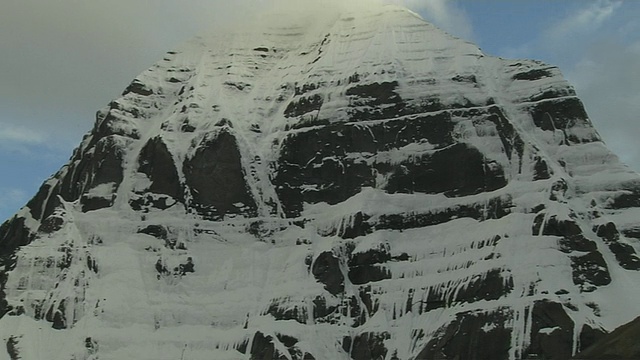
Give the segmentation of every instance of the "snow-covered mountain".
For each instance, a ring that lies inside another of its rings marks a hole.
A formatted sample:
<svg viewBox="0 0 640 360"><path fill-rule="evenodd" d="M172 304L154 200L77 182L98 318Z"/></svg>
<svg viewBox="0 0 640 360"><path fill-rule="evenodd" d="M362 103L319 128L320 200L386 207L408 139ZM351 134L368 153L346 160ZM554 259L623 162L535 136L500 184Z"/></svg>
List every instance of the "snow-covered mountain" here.
<svg viewBox="0 0 640 360"><path fill-rule="evenodd" d="M487 56L474 45L448 35L402 7L370 3L366 6L325 7L321 16L298 8L293 14L269 13L253 24L195 39L139 75L118 98L97 113L95 125L63 168L43 184L33 199L0 229L0 337L6 346L2 359L454 359L566 359L595 343L602 335L639 316L640 176L627 168L605 147L570 85L553 66L530 60L507 60Z"/></svg>

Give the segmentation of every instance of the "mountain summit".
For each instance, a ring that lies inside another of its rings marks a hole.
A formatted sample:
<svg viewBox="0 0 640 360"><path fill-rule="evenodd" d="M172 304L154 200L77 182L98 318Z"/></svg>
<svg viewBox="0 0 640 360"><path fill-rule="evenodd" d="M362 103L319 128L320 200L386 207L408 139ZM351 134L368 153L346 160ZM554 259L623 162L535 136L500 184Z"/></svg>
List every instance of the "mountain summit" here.
<svg viewBox="0 0 640 360"><path fill-rule="evenodd" d="M366 7L329 7L321 16L269 14L249 25L195 39L140 74L119 97L97 112L95 125L60 171L47 180L29 203L0 228L0 335L10 359L355 359L567 359L597 342L602 336L639 315L640 176L621 164L602 142L575 93L555 67L536 61L499 59L485 55L475 45L447 35L403 7L371 3Z"/></svg>

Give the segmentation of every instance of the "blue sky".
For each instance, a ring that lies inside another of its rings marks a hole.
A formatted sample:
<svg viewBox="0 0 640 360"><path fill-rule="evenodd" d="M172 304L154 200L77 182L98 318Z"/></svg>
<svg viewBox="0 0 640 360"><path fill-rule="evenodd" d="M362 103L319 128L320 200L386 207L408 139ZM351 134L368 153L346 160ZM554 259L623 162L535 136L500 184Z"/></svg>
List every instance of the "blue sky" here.
<svg viewBox="0 0 640 360"><path fill-rule="evenodd" d="M223 23L252 10L268 6L270 0L187 0L180 2L169 0L98 0L87 2L68 0L23 0L4 3L0 15L0 158L0 223L26 203L44 180L66 163L74 148L93 124L95 111L117 96L136 75L161 58L163 53L213 24ZM428 20L456 36L475 42L488 54L511 58L533 58L557 65L576 88L592 120L609 147L636 171L640 171L640 144L636 139L640 131L640 1L588 0L388 0L406 5Z"/></svg>

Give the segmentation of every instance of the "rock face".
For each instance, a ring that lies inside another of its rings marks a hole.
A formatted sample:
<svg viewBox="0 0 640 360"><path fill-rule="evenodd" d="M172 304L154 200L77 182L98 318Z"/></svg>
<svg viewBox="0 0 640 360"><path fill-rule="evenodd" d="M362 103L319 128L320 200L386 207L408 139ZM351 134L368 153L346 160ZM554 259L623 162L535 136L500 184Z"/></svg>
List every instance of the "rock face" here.
<svg viewBox="0 0 640 360"><path fill-rule="evenodd" d="M584 351L575 356L575 359L582 359L586 360L595 359L635 359L640 358L640 346L635 340L640 334L640 319L637 318L632 321L618 328L612 332L602 337L595 343Z"/></svg>
<svg viewBox="0 0 640 360"><path fill-rule="evenodd" d="M0 334L10 358L101 359L457 359L567 359L597 342L603 335L640 314L635 288L639 289L640 177L625 166L604 146L573 90L556 68L536 61L513 61L486 56L474 45L445 34L402 7L370 3L366 8L335 7L306 13L266 15L253 25L191 41L137 77L119 98L97 113L95 126L62 169L45 182L31 201L0 228Z"/></svg>

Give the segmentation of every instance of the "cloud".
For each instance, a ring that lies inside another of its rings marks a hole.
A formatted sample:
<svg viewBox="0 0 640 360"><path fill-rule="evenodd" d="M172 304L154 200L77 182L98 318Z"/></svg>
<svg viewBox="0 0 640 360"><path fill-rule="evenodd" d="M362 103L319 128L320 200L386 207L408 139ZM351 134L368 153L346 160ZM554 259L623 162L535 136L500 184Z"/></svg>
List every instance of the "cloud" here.
<svg viewBox="0 0 640 360"><path fill-rule="evenodd" d="M628 45L612 39L606 39L591 44L581 60L567 73L567 77L575 86L579 96L584 102L587 110L596 128L600 133L610 149L620 156L621 160L633 167L636 171L640 171L640 148L638 144L637 137L640 132L640 114L637 109L640 102L640 51L634 44Z"/></svg>
<svg viewBox="0 0 640 360"><path fill-rule="evenodd" d="M435 25L452 34L466 40L470 40L474 38L472 24L468 16L464 10L456 5L455 1L449 0L402 0L402 3L407 7L421 14L426 20L431 22Z"/></svg>
<svg viewBox="0 0 640 360"><path fill-rule="evenodd" d="M4 2L0 14L0 51L2 58L0 69L0 115L20 120L20 125L25 128L40 129L53 139L75 144L91 128L95 111L117 97L134 77L162 58L163 54L196 34L237 22L274 3L278 0L186 0L178 2L174 0L96 0L89 1L69 0L21 0ZM406 5L423 14L426 18L453 34L468 39L472 31L465 13L450 0L406 0ZM318 0L306 0L310 4Z"/></svg>
<svg viewBox="0 0 640 360"><path fill-rule="evenodd" d="M6 123L0 122L0 141L4 142L8 142L30 144L38 144L42 143L46 138L42 135L37 133L32 129L24 127L14 126Z"/></svg>
<svg viewBox="0 0 640 360"><path fill-rule="evenodd" d="M0 121L0 152L3 152L0 156L0 163L4 161L4 156L22 157L29 158L37 157L42 159L51 157L55 154L59 157L60 148L57 146L50 146L51 142L45 134L31 127L19 126L6 122ZM6 170L1 172L6 173Z"/></svg>
<svg viewBox="0 0 640 360"><path fill-rule="evenodd" d="M18 118L19 122L0 122L0 147L7 148L10 138L15 147L56 146L70 150L92 126L95 112L117 96L135 76L162 58L162 54L204 30L233 23L271 4L277 0L116 0L21 0L4 2L0 14L0 52L2 56L0 67L0 114L4 120ZM635 45L618 44L611 58L625 55L633 45L640 48L638 37L639 22L630 13L624 22L619 19L634 2L600 0L588 2L575 1L574 11L552 23L549 29L536 38L500 55L511 57L529 57L542 58L561 67L578 89L594 121L599 121L599 109L607 109L607 118L630 119L627 104L636 101L627 97L619 101L598 92L605 84L607 78L622 78L617 75L601 73L603 68L639 83L637 76L612 59L596 56L597 51L607 51L602 42L589 51L593 38L601 36L600 32L616 24L616 31L627 37L636 37ZM402 4L421 14L426 20L463 39L474 39L473 25L460 0L381 0ZM617 88L621 92L635 91L629 84Z"/></svg>
<svg viewBox="0 0 640 360"><path fill-rule="evenodd" d="M621 1L598 0L598 1L590 3L585 7L568 16L551 27L546 33L547 40L554 42L561 42L572 36L595 32L608 20L612 17L618 8L622 5Z"/></svg>
<svg viewBox="0 0 640 360"><path fill-rule="evenodd" d="M548 32L543 35L538 46L538 51L553 54L568 79L575 87L594 125L609 148L634 169L640 172L640 149L637 144L637 134L640 134L640 117L637 110L637 105L640 101L640 52L636 47L639 42L638 33L628 31L637 27L638 23L635 17L627 17L625 13L627 9L621 1L598 1L591 3L586 3L582 8L553 25Z"/></svg>
<svg viewBox="0 0 640 360"><path fill-rule="evenodd" d="M578 96L583 102L591 120L609 148L636 171L640 171L640 150L636 136L640 133L640 117L637 104L640 104L640 32L632 30L640 28L637 18L633 9L639 7L634 2L608 1L601 0L593 2L576 2L578 7L572 6L572 12L551 22L549 28L538 36L516 47L503 50L501 55L508 57L536 57L558 66L569 81L576 89Z"/></svg>
<svg viewBox="0 0 640 360"><path fill-rule="evenodd" d="M546 57L558 59L567 64L578 62L581 54L585 51L587 46L604 31L610 31L613 21L620 13L619 9L624 6L622 1L600 0L591 2L582 1L568 2L557 8L561 11L550 14L549 24L546 30L515 46L501 49L501 55L512 58ZM630 33L638 25L628 21L616 28L618 32Z"/></svg>
<svg viewBox="0 0 640 360"><path fill-rule="evenodd" d="M258 4L259 0L187 0L178 2L173 0L100 0L85 1L70 0L22 0L3 2L0 14L0 51L2 58L0 66L0 115L4 118L19 119L21 128L40 129L52 139L68 143L78 143L82 135L91 128L95 111L104 106L121 92L134 77L162 58L163 54L201 31L233 22Z"/></svg>

